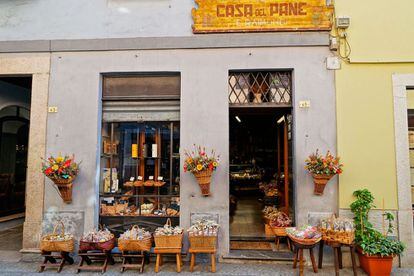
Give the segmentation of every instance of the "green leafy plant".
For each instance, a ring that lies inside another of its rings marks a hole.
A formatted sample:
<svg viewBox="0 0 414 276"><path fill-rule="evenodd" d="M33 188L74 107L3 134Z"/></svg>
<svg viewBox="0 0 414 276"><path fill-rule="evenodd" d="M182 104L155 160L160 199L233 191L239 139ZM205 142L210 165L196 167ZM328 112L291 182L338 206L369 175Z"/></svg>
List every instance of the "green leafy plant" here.
<svg viewBox="0 0 414 276"><path fill-rule="evenodd" d="M369 221L369 211L376 206L372 203L374 202L374 198L371 193L366 189L354 191L353 195L357 198L350 206L354 215L355 229L355 242L362 249L365 254L370 255L391 256L400 254L404 251L405 247L403 243L397 240L392 239L386 235L392 234L394 217L391 213L384 213L385 218L388 222L387 234L384 235L377 231Z"/></svg>

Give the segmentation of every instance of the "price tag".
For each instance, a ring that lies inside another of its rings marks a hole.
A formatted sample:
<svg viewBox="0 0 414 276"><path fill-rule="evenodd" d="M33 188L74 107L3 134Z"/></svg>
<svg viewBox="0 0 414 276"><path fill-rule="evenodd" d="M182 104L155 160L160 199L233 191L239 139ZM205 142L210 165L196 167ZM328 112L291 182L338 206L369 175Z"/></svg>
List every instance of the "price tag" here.
<svg viewBox="0 0 414 276"><path fill-rule="evenodd" d="M112 203L114 201L114 197L107 197L102 199L104 200L102 201L106 201L108 203Z"/></svg>
<svg viewBox="0 0 414 276"><path fill-rule="evenodd" d="M133 178L132 176L130 179L131 182L135 180L134 176Z"/></svg>
<svg viewBox="0 0 414 276"><path fill-rule="evenodd" d="M143 180L143 177L142 176L138 176L137 179L137 180L141 180L139 181Z"/></svg>
<svg viewBox="0 0 414 276"><path fill-rule="evenodd" d="M154 180L154 176L149 176L149 180Z"/></svg>
<svg viewBox="0 0 414 276"><path fill-rule="evenodd" d="M157 181L163 181L163 177L161 176L160 175L157 179L159 180Z"/></svg>

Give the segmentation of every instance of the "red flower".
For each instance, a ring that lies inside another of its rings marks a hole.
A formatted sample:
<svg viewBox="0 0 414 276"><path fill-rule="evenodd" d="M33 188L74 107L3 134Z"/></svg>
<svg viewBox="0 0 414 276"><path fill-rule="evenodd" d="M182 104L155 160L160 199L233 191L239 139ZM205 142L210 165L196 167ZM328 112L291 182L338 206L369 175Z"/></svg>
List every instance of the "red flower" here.
<svg viewBox="0 0 414 276"><path fill-rule="evenodd" d="M214 167L212 163L210 163L209 166L208 166L211 171L213 171Z"/></svg>
<svg viewBox="0 0 414 276"><path fill-rule="evenodd" d="M48 168L43 172L47 175L50 175L53 171L51 167L50 167Z"/></svg>
<svg viewBox="0 0 414 276"><path fill-rule="evenodd" d="M68 159L63 165L64 168L69 167L71 163L71 159Z"/></svg>

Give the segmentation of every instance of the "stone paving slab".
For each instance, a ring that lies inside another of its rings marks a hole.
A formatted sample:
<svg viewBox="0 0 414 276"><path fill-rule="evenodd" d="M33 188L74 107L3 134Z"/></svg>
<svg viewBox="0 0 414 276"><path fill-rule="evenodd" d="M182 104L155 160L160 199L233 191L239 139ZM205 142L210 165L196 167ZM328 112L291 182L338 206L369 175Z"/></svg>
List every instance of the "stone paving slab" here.
<svg viewBox="0 0 414 276"><path fill-rule="evenodd" d="M275 264L234 264L218 263L217 272L213 274L208 272L208 265L206 264L196 265L194 273L190 273L188 263L185 263L183 270L180 274L175 272L175 265L171 263L167 263L161 267L161 270L158 274L154 273L154 264L152 263L145 267L144 275L215 275L219 276L236 275L254 276L271 275L282 275L280 276L294 275L298 275L298 270L292 270L291 265ZM16 263L0 262L0 275L43 275L38 273L37 274L38 263L20 262ZM119 263L114 266L109 266L106 275L138 275L138 271L127 271L121 274ZM76 264L71 266L66 266L60 274L58 274L53 270L47 270L42 274L49 275L74 275L76 271ZM334 275L334 271L333 267L327 267L320 270L318 274L314 274L311 268L305 268L305 275L318 275L323 276ZM414 275L414 268L412 269L394 269L393 275L401 275L403 276ZM341 276L353 275L351 269L341 269ZM83 272L78 275L103 275L99 273L91 273ZM365 275L361 270L358 275Z"/></svg>

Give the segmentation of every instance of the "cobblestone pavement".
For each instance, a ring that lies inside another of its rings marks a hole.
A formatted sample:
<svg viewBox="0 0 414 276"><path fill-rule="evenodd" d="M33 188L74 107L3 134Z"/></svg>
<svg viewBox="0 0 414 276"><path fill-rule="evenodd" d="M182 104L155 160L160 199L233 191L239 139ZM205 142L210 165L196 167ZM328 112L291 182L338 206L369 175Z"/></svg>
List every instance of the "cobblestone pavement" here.
<svg viewBox="0 0 414 276"><path fill-rule="evenodd" d="M144 275L213 275L294 275L298 275L298 271L292 270L291 265L279 264L231 264L219 263L215 274L209 273L207 264L200 264L196 266L194 273L190 273L188 264L185 263L183 271L179 274L176 273L174 264L168 263L161 267L161 271L157 274L154 273L154 264L152 263L145 267ZM40 275L37 273L38 265L39 264L31 262L0 262L0 275ZM395 269L392 275L414 275L414 269ZM106 275L121 275L119 265L120 264L113 266L109 266ZM59 275L73 275L76 271L76 265L75 265L65 267ZM318 275L334 275L333 267L329 267L319 270ZM341 275L352 275L352 270L348 269L341 270ZM312 268L305 268L305 275L315 275L311 269ZM52 274L58 274L53 270L46 270L43 274L51 275ZM138 274L137 271L125 271L122 275ZM91 273L83 272L79 275L103 275L99 273ZM359 271L358 275L364 275L363 271Z"/></svg>

